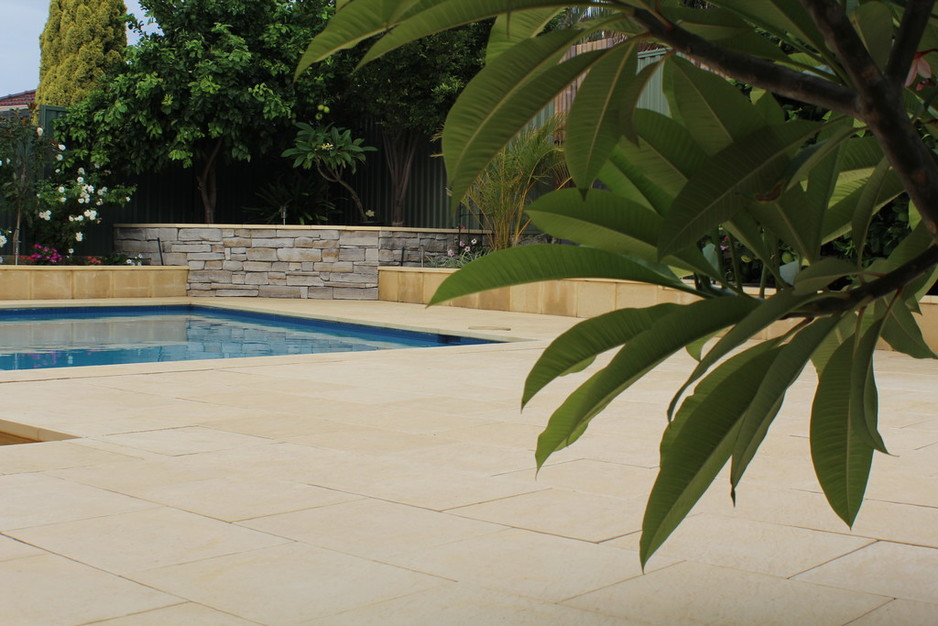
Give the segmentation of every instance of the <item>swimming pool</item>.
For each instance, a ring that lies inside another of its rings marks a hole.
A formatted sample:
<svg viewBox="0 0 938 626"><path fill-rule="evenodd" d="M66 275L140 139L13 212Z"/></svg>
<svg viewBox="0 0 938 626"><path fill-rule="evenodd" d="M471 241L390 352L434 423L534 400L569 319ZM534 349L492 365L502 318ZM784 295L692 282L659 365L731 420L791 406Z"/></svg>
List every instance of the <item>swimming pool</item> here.
<svg viewBox="0 0 938 626"><path fill-rule="evenodd" d="M486 340L445 334L417 332L245 311L238 311L194 305L167 306L35 308L0 310L0 370L37 369L80 366L273 356L490 343Z"/></svg>

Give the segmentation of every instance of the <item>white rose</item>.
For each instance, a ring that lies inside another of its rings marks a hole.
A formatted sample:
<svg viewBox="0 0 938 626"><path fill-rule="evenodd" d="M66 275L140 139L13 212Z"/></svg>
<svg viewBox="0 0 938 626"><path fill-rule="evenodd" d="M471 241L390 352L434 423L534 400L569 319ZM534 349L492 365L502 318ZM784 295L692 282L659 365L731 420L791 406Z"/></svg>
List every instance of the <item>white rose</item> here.
<svg viewBox="0 0 938 626"><path fill-rule="evenodd" d="M83 239L83 233L79 232L75 234L75 238L76 242L81 242Z"/></svg>
<svg viewBox="0 0 938 626"><path fill-rule="evenodd" d="M44 132L42 127L36 127L36 132L39 137L42 137L43 133Z"/></svg>

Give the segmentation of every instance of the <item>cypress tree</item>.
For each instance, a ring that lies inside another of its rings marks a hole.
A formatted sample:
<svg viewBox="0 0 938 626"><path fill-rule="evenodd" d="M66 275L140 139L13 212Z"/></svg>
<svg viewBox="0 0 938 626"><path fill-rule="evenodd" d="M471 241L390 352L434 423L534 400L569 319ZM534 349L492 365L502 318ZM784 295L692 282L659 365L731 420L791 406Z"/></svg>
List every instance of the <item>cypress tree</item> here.
<svg viewBox="0 0 938 626"><path fill-rule="evenodd" d="M127 11L123 0L50 0L48 21L40 37L41 56L40 65L40 82L36 97L36 103L69 107L81 101L91 91L95 89L108 71L120 62L122 53L126 45L126 32L122 17Z"/></svg>

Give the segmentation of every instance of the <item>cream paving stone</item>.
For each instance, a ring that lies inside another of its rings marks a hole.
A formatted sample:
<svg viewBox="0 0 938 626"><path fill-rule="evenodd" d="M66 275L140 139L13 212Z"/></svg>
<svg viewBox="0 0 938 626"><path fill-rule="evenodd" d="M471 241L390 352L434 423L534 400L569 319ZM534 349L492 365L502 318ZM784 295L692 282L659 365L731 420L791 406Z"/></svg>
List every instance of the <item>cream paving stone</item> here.
<svg viewBox="0 0 938 626"><path fill-rule="evenodd" d="M161 456L158 460L146 459L121 464L119 473L109 466L92 466L53 471L46 474L53 476L115 492L132 495L142 493L151 488L180 483L218 478L231 474L231 470L205 461L202 454L182 457L169 457Z"/></svg>
<svg viewBox="0 0 938 626"><path fill-rule="evenodd" d="M509 529L500 532L388 557L386 562L489 589L510 593L554 603L640 575L641 571L637 553L561 537Z"/></svg>
<svg viewBox="0 0 938 626"><path fill-rule="evenodd" d="M124 495L43 474L34 473L0 476L0 529L5 531L49 524L118 514L152 508L154 504ZM115 473L113 466L106 466L108 472Z"/></svg>
<svg viewBox="0 0 938 626"><path fill-rule="evenodd" d="M5 561L47 554L44 551L12 538L0 535L0 561Z"/></svg>
<svg viewBox="0 0 938 626"><path fill-rule="evenodd" d="M324 506L355 500L360 497L341 492L288 481L253 479L227 477L221 478L162 485L140 490L135 493L137 497L216 519L230 522Z"/></svg>
<svg viewBox="0 0 938 626"><path fill-rule="evenodd" d="M91 465L116 463L134 460L129 455L94 449L88 446L70 441L51 441L37 443L0 446L0 474L21 473Z"/></svg>
<svg viewBox="0 0 938 626"><path fill-rule="evenodd" d="M938 603L925 603L898 599L891 601L854 621L850 622L850 626L933 626L938 622Z"/></svg>
<svg viewBox="0 0 938 626"><path fill-rule="evenodd" d="M840 626L887 602L889 597L806 584L781 578L693 562L683 562L568 600L565 605L587 610L593 610L618 617L629 624L710 624L723 626L740 625Z"/></svg>
<svg viewBox="0 0 938 626"><path fill-rule="evenodd" d="M194 603L184 603L168 607L134 614L107 620L92 622L104 626L166 626L170 625L199 626L248 626L256 623Z"/></svg>
<svg viewBox="0 0 938 626"><path fill-rule="evenodd" d="M102 437L103 441L116 443L123 446L139 448L146 451L173 456L184 455L257 445L269 444L269 439L233 433L225 432L203 427L183 427L148 431L124 433Z"/></svg>
<svg viewBox="0 0 938 626"><path fill-rule="evenodd" d="M389 565L302 544L289 544L147 571L135 575L135 580L213 608L264 624L313 623L319 618L355 608L438 587L448 582L441 578Z"/></svg>
<svg viewBox="0 0 938 626"><path fill-rule="evenodd" d="M659 558L694 561L714 565L788 578L842 556L873 542L868 538L816 531L703 513L689 516L675 531L651 558L652 564ZM610 546L619 546L636 552L639 548L640 532L607 542Z"/></svg>
<svg viewBox="0 0 938 626"><path fill-rule="evenodd" d="M384 455L436 447L450 443L441 436L433 434L416 434L387 429L350 426L345 429L309 435L304 435L288 438L287 441L299 444L308 444L324 448L376 455Z"/></svg>
<svg viewBox="0 0 938 626"><path fill-rule="evenodd" d="M482 425L492 423L489 421L465 416L446 408L448 401L436 401L433 406L423 405L419 408L400 408L383 406L376 409L372 405L365 411L346 412L341 410L332 412L332 418L343 423L375 428L392 429L405 433L418 434L447 434L455 430L463 429L473 424Z"/></svg>
<svg viewBox="0 0 938 626"><path fill-rule="evenodd" d="M317 546L363 557L381 560L395 554L410 552L504 530L503 526L463 518L445 513L377 500L365 499L335 505L258 518L241 522L242 526Z"/></svg>
<svg viewBox="0 0 938 626"><path fill-rule="evenodd" d="M892 597L931 603L938 600L938 549L880 541L797 576L795 580L817 583L845 589L869 592Z"/></svg>
<svg viewBox="0 0 938 626"><path fill-rule="evenodd" d="M483 444L499 445L528 450L533 455L539 434L543 431L543 427L526 423L504 420L505 413L501 411L497 422L493 419L480 424L475 424L451 430L446 431L445 435L447 439Z"/></svg>
<svg viewBox="0 0 938 626"><path fill-rule="evenodd" d="M452 510L458 515L492 522L507 526L593 542L603 541L640 530L644 508L644 500L614 498L556 488L550 488L533 493L524 494Z"/></svg>
<svg viewBox="0 0 938 626"><path fill-rule="evenodd" d="M51 624L80 624L139 612L180 603L180 598L75 562L59 556L45 555L0 562L0 622L7 626L33 626Z"/></svg>
<svg viewBox="0 0 938 626"><path fill-rule="evenodd" d="M549 624L566 624L587 626L621 626L622 622L616 618L595 613L549 603L543 603L521 596L509 594L464 583L453 583L434 589L358 608L329 617L317 619L317 624L324 626L430 626L476 626L484 624L509 624L513 626L543 626Z"/></svg>
<svg viewBox="0 0 938 626"><path fill-rule="evenodd" d="M626 498L645 498L649 494L657 476L657 469L647 468L589 459L580 459L571 461L547 463L535 474L534 470L529 470L508 474L513 477L535 480L536 484L547 487L559 487L567 490Z"/></svg>
<svg viewBox="0 0 938 626"><path fill-rule="evenodd" d="M197 515L164 507L147 510L9 531L8 535L44 549L110 572L124 574L241 552L286 543L285 539Z"/></svg>
<svg viewBox="0 0 938 626"><path fill-rule="evenodd" d="M279 440L302 435L314 435L346 429L348 425L344 423L310 415L282 414L264 412L260 413L256 409L250 417L239 417L232 419L224 419L212 422L210 426L214 429Z"/></svg>
<svg viewBox="0 0 938 626"><path fill-rule="evenodd" d="M279 413L310 415L317 405L315 398L297 393L269 392L258 393L243 387L234 392L209 393L191 397L190 401L211 405L218 405L250 410L256 413L257 410L274 410Z"/></svg>
<svg viewBox="0 0 938 626"><path fill-rule="evenodd" d="M356 493L386 500L440 511L538 491L544 489L530 482L502 477L491 478L483 475L442 469L434 469L416 465L409 465L404 472L380 482L370 482L348 487Z"/></svg>
<svg viewBox="0 0 938 626"><path fill-rule="evenodd" d="M526 468L533 468L536 463L533 453L525 449L463 442L401 452L395 455L413 462L433 467L483 473L489 475L505 474Z"/></svg>

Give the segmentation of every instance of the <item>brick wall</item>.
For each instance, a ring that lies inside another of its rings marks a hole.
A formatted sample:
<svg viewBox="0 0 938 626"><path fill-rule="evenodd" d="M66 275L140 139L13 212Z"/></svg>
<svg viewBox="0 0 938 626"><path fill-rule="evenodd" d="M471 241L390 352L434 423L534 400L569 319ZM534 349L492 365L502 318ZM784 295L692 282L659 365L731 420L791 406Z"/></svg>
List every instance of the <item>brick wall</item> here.
<svg viewBox="0 0 938 626"><path fill-rule="evenodd" d="M455 243L459 231L423 229L397 229L378 227L287 226L197 225L116 225L114 233L115 251L142 258L152 265L189 266L188 295L193 296L244 296L357 300L377 299L378 266L420 266L426 256L442 254Z"/></svg>

